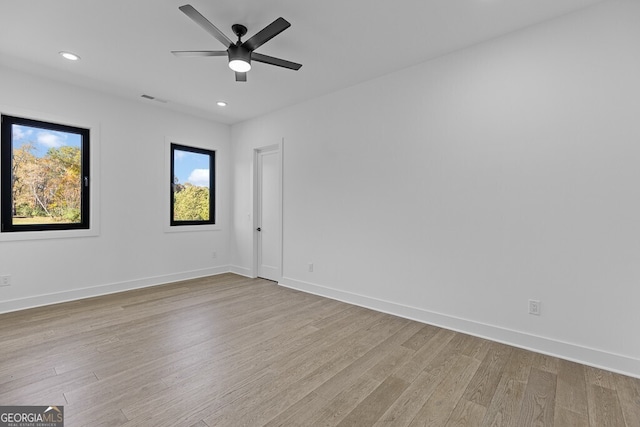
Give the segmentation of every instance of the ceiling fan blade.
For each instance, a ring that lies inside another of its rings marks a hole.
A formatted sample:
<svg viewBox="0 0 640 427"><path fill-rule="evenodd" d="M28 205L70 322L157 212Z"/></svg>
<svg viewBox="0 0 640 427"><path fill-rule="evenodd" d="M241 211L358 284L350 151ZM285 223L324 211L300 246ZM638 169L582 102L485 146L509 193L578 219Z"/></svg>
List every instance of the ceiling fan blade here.
<svg viewBox="0 0 640 427"><path fill-rule="evenodd" d="M218 40L227 48L234 43L223 33L208 20L195 9L191 5L187 4L179 7L180 10L196 23L200 26L206 31Z"/></svg>
<svg viewBox="0 0 640 427"><path fill-rule="evenodd" d="M246 82L247 80L247 73L245 72L237 72L235 73L236 81L239 82Z"/></svg>
<svg viewBox="0 0 640 427"><path fill-rule="evenodd" d="M281 67L290 69L294 70L298 70L303 66L300 64L278 58L273 57L253 52L252 51L251 56L252 61L260 62Z"/></svg>
<svg viewBox="0 0 640 427"><path fill-rule="evenodd" d="M251 51L256 49L260 46L268 41L292 25L287 21L284 18L280 17L246 41L242 45Z"/></svg>
<svg viewBox="0 0 640 427"><path fill-rule="evenodd" d="M172 54L179 57L200 57L221 56L228 56L228 51L171 51Z"/></svg>

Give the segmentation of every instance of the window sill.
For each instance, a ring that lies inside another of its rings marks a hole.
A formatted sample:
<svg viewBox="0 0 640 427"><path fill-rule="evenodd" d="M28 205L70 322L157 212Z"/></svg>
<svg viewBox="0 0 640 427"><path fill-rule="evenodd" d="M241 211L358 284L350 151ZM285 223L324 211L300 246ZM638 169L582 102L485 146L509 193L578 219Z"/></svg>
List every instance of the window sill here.
<svg viewBox="0 0 640 427"><path fill-rule="evenodd" d="M198 232L219 231L222 229L219 225L189 225L171 226L167 225L163 228L165 233L173 233L194 232Z"/></svg>
<svg viewBox="0 0 640 427"><path fill-rule="evenodd" d="M24 241L33 240L56 239L72 238L93 237L99 236L99 231L96 229L90 229L88 230L58 230L36 231L29 231L7 232L0 233L0 241Z"/></svg>

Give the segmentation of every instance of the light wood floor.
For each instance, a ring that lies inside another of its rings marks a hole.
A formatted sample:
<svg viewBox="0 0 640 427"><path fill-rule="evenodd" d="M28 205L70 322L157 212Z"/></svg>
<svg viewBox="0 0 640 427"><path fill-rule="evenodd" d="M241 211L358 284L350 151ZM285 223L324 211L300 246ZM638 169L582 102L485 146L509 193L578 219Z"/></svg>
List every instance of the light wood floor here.
<svg viewBox="0 0 640 427"><path fill-rule="evenodd" d="M0 405L64 405L66 426L239 426L243 425L296 426L599 426L640 426L640 380L619 375L284 288L271 282L224 275L0 315Z"/></svg>

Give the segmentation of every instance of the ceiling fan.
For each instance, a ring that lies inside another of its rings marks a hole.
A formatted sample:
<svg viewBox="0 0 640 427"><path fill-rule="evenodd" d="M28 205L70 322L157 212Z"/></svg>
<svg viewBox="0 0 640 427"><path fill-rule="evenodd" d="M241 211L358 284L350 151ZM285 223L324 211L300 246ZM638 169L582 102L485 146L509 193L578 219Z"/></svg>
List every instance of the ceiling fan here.
<svg viewBox="0 0 640 427"><path fill-rule="evenodd" d="M247 82L247 73L251 68L251 61L254 61L277 66L294 70L299 70L302 65L297 63L269 56L255 52L256 49L289 27L290 23L281 17L276 20L244 42L240 40L247 32L247 28L239 24L232 25L232 30L238 38L236 44L231 40L193 7L189 4L178 7L182 12L225 46L228 50L222 51L171 51L175 56L228 56L229 66L235 73L236 81Z"/></svg>

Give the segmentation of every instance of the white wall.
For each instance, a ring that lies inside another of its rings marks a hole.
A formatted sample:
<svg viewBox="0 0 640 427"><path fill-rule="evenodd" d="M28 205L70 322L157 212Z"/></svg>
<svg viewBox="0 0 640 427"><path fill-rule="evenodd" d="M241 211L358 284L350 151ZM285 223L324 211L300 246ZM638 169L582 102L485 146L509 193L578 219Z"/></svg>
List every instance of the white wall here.
<svg viewBox="0 0 640 427"><path fill-rule="evenodd" d="M251 178L252 149L284 140L284 255L282 284L621 372L640 376L640 309L640 49L640 3L622 0L602 3L589 9L232 127L234 202L231 263L237 271L251 271L253 235L249 215L252 211ZM527 314L527 299L542 300L542 316ZM306 271L309 261L316 265L313 273Z"/></svg>
<svg viewBox="0 0 640 427"><path fill-rule="evenodd" d="M50 116L99 125L99 160L100 175L93 178L100 188L100 229L97 237L19 241L0 241L0 274L11 274L12 287L0 287L0 312L183 279L213 274L228 270L229 255L230 179L230 130L228 126L176 113L136 100L126 100L33 76L0 66L0 104L5 108L32 111ZM203 232L166 233L164 227L168 213L165 201L168 188L165 167L165 137L173 137L180 143L200 145L217 151L217 202L219 230ZM211 256L215 249L217 258Z"/></svg>

